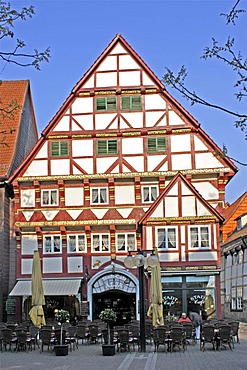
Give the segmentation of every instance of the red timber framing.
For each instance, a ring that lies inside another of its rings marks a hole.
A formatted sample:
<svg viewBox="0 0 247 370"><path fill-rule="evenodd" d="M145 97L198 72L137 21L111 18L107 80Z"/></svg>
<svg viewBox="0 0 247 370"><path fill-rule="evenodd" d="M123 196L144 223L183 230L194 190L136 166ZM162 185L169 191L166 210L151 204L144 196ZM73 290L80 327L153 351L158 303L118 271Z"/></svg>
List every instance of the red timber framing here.
<svg viewBox="0 0 247 370"><path fill-rule="evenodd" d="M31 278L31 260L34 249L39 248L44 279L80 279L88 284L88 288L83 287L80 300L92 302L98 277L106 272L113 262L124 273L123 262L128 250L158 248L162 272L162 282L164 289L164 303L168 299L165 291L166 281L174 281L176 291L180 283L185 287L193 283L194 292L200 280L206 295L210 289L216 290L219 285L220 257L219 242L219 228L223 221L222 213L225 206L224 188L237 171L232 161L226 157L200 125L167 91L163 84L121 35L117 35L74 87L63 105L44 129L38 142L11 178L15 191L15 223L19 238L17 249L17 280ZM191 302L188 289L187 298L175 298L181 303L180 309L188 309ZM220 300L212 298L215 313L220 313ZM96 280L87 280L84 273L89 272ZM128 277L135 282L133 269ZM90 317L98 316L96 311L88 313ZM219 297L217 292L211 297Z"/></svg>

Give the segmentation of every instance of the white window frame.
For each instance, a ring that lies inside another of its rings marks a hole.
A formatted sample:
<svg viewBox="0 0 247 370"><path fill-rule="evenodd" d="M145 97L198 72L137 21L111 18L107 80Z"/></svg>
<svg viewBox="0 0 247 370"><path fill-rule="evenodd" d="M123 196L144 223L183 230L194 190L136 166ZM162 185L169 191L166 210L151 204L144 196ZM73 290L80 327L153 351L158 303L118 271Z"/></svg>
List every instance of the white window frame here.
<svg viewBox="0 0 247 370"><path fill-rule="evenodd" d="M128 250L133 251L137 250L136 249L136 233L129 232L127 233L116 233L116 248L118 252L127 252ZM132 245L130 244L129 239L130 238L134 238L134 244ZM122 238L123 240L121 241L118 239ZM121 246L120 244L121 242Z"/></svg>
<svg viewBox="0 0 247 370"><path fill-rule="evenodd" d="M241 287L236 287L236 286L231 288L231 311L242 311L243 309L243 288Z"/></svg>
<svg viewBox="0 0 247 370"><path fill-rule="evenodd" d="M41 206L58 206L58 189L41 189ZM47 192L48 194L48 199L47 203L45 202L44 201L44 193ZM54 199L52 197L52 192L56 192L56 198L54 203Z"/></svg>
<svg viewBox="0 0 247 370"><path fill-rule="evenodd" d="M43 235L43 253L46 254L51 254L56 253L54 254L61 253L62 253L62 240L61 235L57 234L50 234L46 235ZM50 242L51 241L49 250L48 251L48 246L46 243L46 239L50 238ZM55 239L56 241L58 237L59 239L59 245L57 244L55 244ZM57 247L59 247L59 250L56 250Z"/></svg>
<svg viewBox="0 0 247 370"><path fill-rule="evenodd" d="M177 250L178 248L178 228L175 226L165 226L163 227L156 227L156 244L158 249L161 250ZM159 230L162 230L160 229L165 230L165 246L160 246L159 237ZM169 234L172 230L175 231L175 246L172 246L172 244L169 239Z"/></svg>
<svg viewBox="0 0 247 370"><path fill-rule="evenodd" d="M67 236L67 252L70 253L83 253L87 251L86 242L86 235L84 234L70 234L68 235ZM75 239L75 243L74 248L71 244L72 237L73 238ZM83 240L84 238L84 244L83 242L81 247L80 245L80 240Z"/></svg>
<svg viewBox="0 0 247 370"><path fill-rule="evenodd" d="M194 225L189 227L189 249L195 250L196 249L204 249L202 250L210 249L211 244L210 225ZM208 232L208 245L204 246L202 244L203 239L202 238L202 230L203 228L207 228ZM197 246L192 246L191 240L192 236L192 234L191 230L197 228L198 230L197 237Z"/></svg>
<svg viewBox="0 0 247 370"><path fill-rule="evenodd" d="M96 253L100 252L100 253L104 252L109 253L110 251L110 234L102 233L96 234L96 233L91 235L91 251ZM97 236L99 240L98 243L98 247L95 247L95 239ZM107 244L105 249L105 242L107 238Z"/></svg>
<svg viewBox="0 0 247 370"><path fill-rule="evenodd" d="M158 185L142 185L142 203L153 203L157 198L159 194L158 190ZM156 189L156 197L153 201L151 198L152 198L152 189ZM148 198L149 199L145 200L146 195L145 194L145 189L148 189Z"/></svg>
<svg viewBox="0 0 247 370"><path fill-rule="evenodd" d="M91 203L92 205L99 204L107 204L109 203L108 198L108 187L91 187L90 190L90 197ZM105 201L100 201L102 195L101 192L102 191L104 190L106 194L106 197ZM94 198L93 193L96 189L98 193L97 197L98 199L98 200L96 203L93 198Z"/></svg>

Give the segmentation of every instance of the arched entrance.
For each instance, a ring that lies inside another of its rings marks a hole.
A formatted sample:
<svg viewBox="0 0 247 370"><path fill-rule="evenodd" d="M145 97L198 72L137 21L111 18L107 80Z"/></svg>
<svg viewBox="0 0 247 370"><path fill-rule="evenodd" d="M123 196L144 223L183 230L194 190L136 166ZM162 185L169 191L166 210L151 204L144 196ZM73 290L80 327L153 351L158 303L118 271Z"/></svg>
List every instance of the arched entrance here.
<svg viewBox="0 0 247 370"><path fill-rule="evenodd" d="M89 316L90 321L98 318L101 311L106 308L113 308L117 314L117 325L121 325L126 323L133 319L139 319L138 307L139 287L137 278L131 273L120 266L115 265L114 272L110 265L93 276L88 283Z"/></svg>

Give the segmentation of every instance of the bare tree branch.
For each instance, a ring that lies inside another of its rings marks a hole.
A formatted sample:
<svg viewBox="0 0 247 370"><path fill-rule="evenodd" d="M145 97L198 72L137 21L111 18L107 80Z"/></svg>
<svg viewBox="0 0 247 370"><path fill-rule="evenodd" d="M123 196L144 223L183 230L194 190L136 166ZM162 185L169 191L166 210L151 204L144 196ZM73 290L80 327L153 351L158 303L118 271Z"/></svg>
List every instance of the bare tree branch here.
<svg viewBox="0 0 247 370"><path fill-rule="evenodd" d="M218 41L214 37L212 40L212 47L204 47L204 52L201 58L205 60L214 58L224 63L233 70L236 75L236 81L233 87L238 90L234 94L237 100L241 103L247 96L247 58L244 58L241 51L235 51L235 39L230 37L229 37L223 46L219 45ZM172 70L166 67L166 72L163 78L165 85L177 90L183 97L189 101L191 105L199 104L222 111L235 117L235 126L243 131L246 139L247 139L247 114L232 110L219 104L211 102L202 98L201 96L194 91L188 88L185 83L185 80L188 74L186 67L183 65L175 76ZM235 22L239 15L245 12L245 10L236 9L241 0L237 0L231 10L228 14L220 14L226 17L226 24L231 24L235 25Z"/></svg>

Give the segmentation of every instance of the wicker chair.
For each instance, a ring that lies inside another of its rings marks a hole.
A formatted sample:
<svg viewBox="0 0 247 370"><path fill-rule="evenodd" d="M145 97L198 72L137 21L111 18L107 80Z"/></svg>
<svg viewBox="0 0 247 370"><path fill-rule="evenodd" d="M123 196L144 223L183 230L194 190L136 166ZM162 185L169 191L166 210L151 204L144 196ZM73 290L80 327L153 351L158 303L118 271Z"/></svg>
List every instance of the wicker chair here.
<svg viewBox="0 0 247 370"><path fill-rule="evenodd" d="M180 351L182 346L183 353L185 351L186 347L186 340L184 331L182 325L176 325L178 326L173 325L171 331L170 335L171 345L171 351L175 351L173 350L177 347L178 347Z"/></svg>
<svg viewBox="0 0 247 370"><path fill-rule="evenodd" d="M119 330L118 331L118 340L117 347L118 351L126 351L126 350L130 351L130 344L132 340L129 335L129 330L127 329L121 329Z"/></svg>
<svg viewBox="0 0 247 370"><path fill-rule="evenodd" d="M167 329L164 327L156 327L158 328L154 328L153 332L153 336L154 346L155 347L154 352L158 352L159 347L160 345L164 345L165 351L166 353L168 348L169 342L169 340L167 336Z"/></svg>
<svg viewBox="0 0 247 370"><path fill-rule="evenodd" d="M231 327L228 325L221 325L223 326L219 326L218 331L219 329L218 342L218 348L220 351L222 347L226 348L226 345L228 345L230 349L231 350L232 350L233 342L233 340L231 332Z"/></svg>
<svg viewBox="0 0 247 370"><path fill-rule="evenodd" d="M212 344L214 350L216 349L215 346L215 326L210 324L204 324L202 327L202 329L200 341L200 350L206 351L205 350L205 344L208 343Z"/></svg>
<svg viewBox="0 0 247 370"><path fill-rule="evenodd" d="M233 339L232 344L234 349L234 340L238 342L236 343L239 343L239 333L238 335L239 329L239 322L237 321L232 321L227 324L230 325L231 329L231 334Z"/></svg>
<svg viewBox="0 0 247 370"><path fill-rule="evenodd" d="M41 341L40 348L40 353L43 352L44 346L47 346L48 350L52 350L54 344L54 340L52 338L52 331L48 329L41 329L40 332L40 343Z"/></svg>

